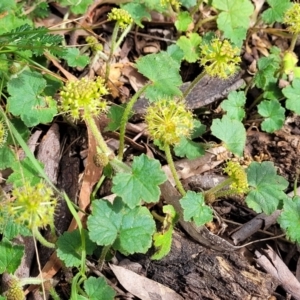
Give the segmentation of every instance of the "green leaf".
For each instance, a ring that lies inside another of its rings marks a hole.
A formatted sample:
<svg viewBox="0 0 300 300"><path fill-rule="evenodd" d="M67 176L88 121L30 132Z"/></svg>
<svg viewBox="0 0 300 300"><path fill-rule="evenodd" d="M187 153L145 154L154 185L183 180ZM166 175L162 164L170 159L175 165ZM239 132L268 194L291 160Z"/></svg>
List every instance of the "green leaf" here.
<svg viewBox="0 0 300 300"><path fill-rule="evenodd" d="M72 13L77 14L84 14L87 10L89 5L93 3L93 0L80 0L82 1L74 0L60 0L60 5L67 7L69 7Z"/></svg>
<svg viewBox="0 0 300 300"><path fill-rule="evenodd" d="M121 8L127 11L131 16L136 24L142 28L144 28L143 24L141 22L146 19L146 20L151 21L151 16L149 12L148 13L147 8L143 3L133 2L129 2L121 6Z"/></svg>
<svg viewBox="0 0 300 300"><path fill-rule="evenodd" d="M186 11L182 11L181 13L180 11L177 17L177 20L175 22L175 26L178 31L187 31L188 29L188 27L192 22L193 21L191 15Z"/></svg>
<svg viewBox="0 0 300 300"><path fill-rule="evenodd" d="M270 24L274 22L282 22L285 14L286 10L290 8L292 4L289 0L267 0L268 5L269 3L270 8L269 8L262 13L262 18L265 23Z"/></svg>
<svg viewBox="0 0 300 300"><path fill-rule="evenodd" d="M170 97L181 96L182 93L179 87L182 83L182 80L179 71L180 65L176 61L172 59L168 53L161 51L163 52L148 55L138 59L137 64L136 64L139 72L151 80L152 84L146 89L145 94L148 99L152 101L166 97Z"/></svg>
<svg viewBox="0 0 300 300"><path fill-rule="evenodd" d="M125 109L124 106L118 105L114 105L112 106L111 106L108 112L107 116L110 121L105 129L105 131L115 131L119 129L122 117ZM132 113L130 113L129 118L132 116Z"/></svg>
<svg viewBox="0 0 300 300"><path fill-rule="evenodd" d="M5 238L0 242L0 274L4 274L2 273L7 272L13 274L21 263L21 260L24 254L24 246L20 245L16 245L11 243Z"/></svg>
<svg viewBox="0 0 300 300"><path fill-rule="evenodd" d="M15 126L15 127L25 142L27 141L30 134L30 132L28 128L21 119L17 118L14 118L9 121ZM14 146L18 145L18 143L15 138L14 139L10 131L9 132L7 139L7 144L10 145L14 145Z"/></svg>
<svg viewBox="0 0 300 300"><path fill-rule="evenodd" d="M7 0L2 0L0 4L0 13L7 12L8 12L15 9L16 7L16 3L15 1Z"/></svg>
<svg viewBox="0 0 300 300"><path fill-rule="evenodd" d="M86 55L81 55L79 49L77 48L67 48L66 52L63 56L63 57L67 62L69 67L78 67L83 68L88 65L89 61L89 57Z"/></svg>
<svg viewBox="0 0 300 300"><path fill-rule="evenodd" d="M258 113L266 119L261 123L261 129L265 131L270 133L280 129L283 126L285 118L285 110L281 105L279 101L275 100L264 100L257 106L258 110Z"/></svg>
<svg viewBox="0 0 300 300"><path fill-rule="evenodd" d="M189 159L195 159L204 155L205 154L205 150L204 146L198 143L184 137L182 137L177 145L174 146L174 151L176 155L177 156L182 157L186 157Z"/></svg>
<svg viewBox="0 0 300 300"><path fill-rule="evenodd" d="M248 0L213 0L212 5L216 8L222 12L218 14L217 23L218 29L224 32L224 37L229 38L232 42L238 46L241 46L243 40L246 36L246 33L250 23L250 17L254 10L252 3Z"/></svg>
<svg viewBox="0 0 300 300"><path fill-rule="evenodd" d="M4 145L4 146L0 148L0 170L4 170L6 168L11 167L12 163L16 160L16 157L13 151L8 147Z"/></svg>
<svg viewBox="0 0 300 300"><path fill-rule="evenodd" d="M282 91L283 95L287 98L286 103L286 108L298 114L300 114L300 80L299 78L295 78L290 86L285 87Z"/></svg>
<svg viewBox="0 0 300 300"><path fill-rule="evenodd" d="M196 62L199 58L200 53L200 49L199 45L200 45L202 39L201 38L197 33L192 33L187 36L189 37L183 36L180 37L176 44L177 44L184 53L184 59L191 63Z"/></svg>
<svg viewBox="0 0 300 300"><path fill-rule="evenodd" d="M91 276L86 280L84 282L84 289L87 294L89 298L87 299L92 300L113 300L115 296L115 292L106 282L104 278L96 278Z"/></svg>
<svg viewBox="0 0 300 300"><path fill-rule="evenodd" d="M184 53L183 52L179 47L179 46L175 44L171 44L167 49L167 52L172 59L175 60L179 66L184 57Z"/></svg>
<svg viewBox="0 0 300 300"><path fill-rule="evenodd" d="M10 13L0 18L0 35L11 32L13 30L21 26L26 24L31 26L32 25L32 21L27 18L23 17L23 18L18 17L17 15L13 13Z"/></svg>
<svg viewBox="0 0 300 300"><path fill-rule="evenodd" d="M212 134L224 142L226 148L230 151L239 156L242 156L245 145L246 139L246 132L243 124L239 121L230 119L228 116L223 116L223 119L214 119L211 128Z"/></svg>
<svg viewBox="0 0 300 300"><path fill-rule="evenodd" d="M205 132L206 128L205 126L201 124L199 120L194 120L194 130L192 134L191 139L188 139L184 137L181 138L179 144L175 145L174 147L174 151L177 156L182 157L186 157L189 159L194 159L199 157L205 154L205 148L202 144L194 142L191 140L200 137Z"/></svg>
<svg viewBox="0 0 300 300"><path fill-rule="evenodd" d="M231 119L242 121L245 116L245 111L244 106L246 102L245 92L241 92L233 91L229 93L228 98L228 99L223 101L221 104L221 108L225 110L227 112L227 116Z"/></svg>
<svg viewBox="0 0 300 300"><path fill-rule="evenodd" d="M20 187L24 185L24 181L26 180L28 182L32 185L34 185L41 181L42 178L33 165L31 161L27 156L24 160L20 161L16 160L11 164L11 168L12 168L14 172L8 177L7 182L9 183L13 183L14 187ZM40 164L39 162L40 166L42 166L41 162Z"/></svg>
<svg viewBox="0 0 300 300"><path fill-rule="evenodd" d="M155 253L151 256L151 259L155 260L159 260L166 256L170 251L171 250L172 240L172 236L174 227L179 217L174 208L172 205L167 205L163 206L163 211L166 215L163 222L163 228L162 232L155 233L153 236L153 245L154 245L156 249Z"/></svg>
<svg viewBox="0 0 300 300"><path fill-rule="evenodd" d="M28 127L34 126L41 123L47 123L51 122L54 116L57 112L56 106L56 102L54 99L50 99L41 95L46 86L46 81L40 73L39 73L26 70L20 74L16 78L12 78L7 85L8 91L11 96L8 99L8 110L16 116L20 116L21 118Z"/></svg>
<svg viewBox="0 0 300 300"><path fill-rule="evenodd" d="M112 205L110 202L103 200L94 200L92 204L92 214L88 218L87 224L89 231L90 239L100 245L111 245L114 249L119 251L124 254L141 253L145 253L151 245L151 237L155 230L155 223L149 210L144 207L136 207L132 209L123 203L121 199L117 197Z"/></svg>
<svg viewBox="0 0 300 300"><path fill-rule="evenodd" d="M300 243L300 197L298 196L297 196L292 199L287 197L284 201L283 206L283 210L277 221L280 225L282 229L284 229L289 239L294 242L299 243Z"/></svg>
<svg viewBox="0 0 300 300"><path fill-rule="evenodd" d="M188 9L196 5L197 1L195 0L182 0L180 1L182 5L182 6L187 8Z"/></svg>
<svg viewBox="0 0 300 300"><path fill-rule="evenodd" d="M263 212L267 214L273 213L278 207L280 200L285 200L287 196L283 191L288 187L288 183L283 177L276 174L276 169L272 162L264 162L260 163L256 162L252 162L246 172L247 172L248 183L251 188L251 190L246 198L246 202L248 206L258 213Z"/></svg>
<svg viewBox="0 0 300 300"><path fill-rule="evenodd" d="M280 49L276 47L272 47L270 51L271 54L267 57L261 57L258 61L258 71L255 75L254 77L254 81L257 87L266 90L268 83L274 81L274 75L277 70L279 70L281 61L280 54Z"/></svg>
<svg viewBox="0 0 300 300"><path fill-rule="evenodd" d="M79 267L81 262L82 244L79 230L77 229L71 232L66 232L58 238L57 243L57 248L58 246L57 253L58 257L62 260L67 267ZM87 255L91 255L96 248L96 244L92 242L89 238L87 230L83 230L86 244L86 251Z"/></svg>
<svg viewBox="0 0 300 300"><path fill-rule="evenodd" d="M210 222L213 218L213 212L211 208L205 204L205 202L204 197L202 193L197 193L192 191L188 191L184 197L180 200L180 203L183 209L183 213L184 219L185 221L189 221L193 220L197 226L199 226L203 225L208 222Z"/></svg>
<svg viewBox="0 0 300 300"><path fill-rule="evenodd" d="M159 185L166 181L166 175L162 170L159 161L147 157L147 156L143 154L137 157L134 157L132 165L132 173L118 173L113 179L113 186L112 191L122 198L125 203L131 208L133 208L141 203L142 200L148 203L152 202L156 202L159 200L160 192Z"/></svg>

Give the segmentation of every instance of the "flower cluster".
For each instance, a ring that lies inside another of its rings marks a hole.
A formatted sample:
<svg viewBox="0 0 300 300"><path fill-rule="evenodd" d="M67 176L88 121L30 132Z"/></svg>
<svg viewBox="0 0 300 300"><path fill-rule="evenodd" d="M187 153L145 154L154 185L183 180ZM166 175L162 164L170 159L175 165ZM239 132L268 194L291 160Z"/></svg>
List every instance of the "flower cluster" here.
<svg viewBox="0 0 300 300"><path fill-rule="evenodd" d="M101 97L109 93L105 86L104 81L105 80L98 76L96 80L91 80L87 78L83 78L79 80L75 81L70 81L65 85L60 93L60 102L59 107L61 111L67 113L75 120L84 119L99 115L107 110L107 102Z"/></svg>
<svg viewBox="0 0 300 300"><path fill-rule="evenodd" d="M117 8L113 8L109 14L108 15L108 20L112 21L114 20L117 22L121 29L124 29L133 22L133 20L131 16L126 10Z"/></svg>
<svg viewBox="0 0 300 300"><path fill-rule="evenodd" d="M6 143L8 130L4 121L5 120L0 120L0 148Z"/></svg>
<svg viewBox="0 0 300 300"><path fill-rule="evenodd" d="M160 4L163 6L172 5L170 6L174 7L174 8L177 12L180 8L181 3L177 0L160 0Z"/></svg>
<svg viewBox="0 0 300 300"><path fill-rule="evenodd" d="M96 37L92 36L87 36L86 39L86 41L91 48L93 52L102 51L103 49L103 45L99 43Z"/></svg>
<svg viewBox="0 0 300 300"><path fill-rule="evenodd" d="M248 192L248 184L247 175L244 169L239 163L231 161L229 161L224 169L224 170L229 176L232 181L230 188L232 190L239 194L246 193Z"/></svg>
<svg viewBox="0 0 300 300"><path fill-rule="evenodd" d="M7 300L25 300L26 298L26 297L21 284L19 280L15 277L11 277L8 283L9 288L5 294Z"/></svg>
<svg viewBox="0 0 300 300"><path fill-rule="evenodd" d="M23 187L14 189L12 192L12 196L16 199L10 202L7 206L7 211L8 215L12 217L16 223L20 224L25 226L31 230L39 228L44 228L49 225L53 226L54 222L54 218L55 208L57 203L57 199L53 196L53 191L41 182L34 186L31 186L27 181Z"/></svg>
<svg viewBox="0 0 300 300"><path fill-rule="evenodd" d="M187 110L184 101L179 101L162 99L156 102L152 105L148 107L145 118L148 128L149 133L153 139L158 139L162 144L173 145L179 143L181 137L189 137L193 130L194 126L193 119L193 115L191 111Z"/></svg>
<svg viewBox="0 0 300 300"><path fill-rule="evenodd" d="M293 5L285 12L284 19L284 24L285 22L288 26L287 28L291 33L296 34L300 33L300 3L293 3Z"/></svg>
<svg viewBox="0 0 300 300"><path fill-rule="evenodd" d="M205 70L210 76L225 79L237 72L238 64L241 60L239 56L241 50L237 47L233 47L228 40L221 41L221 40L216 38L212 40L211 44L204 43L204 44L200 46L201 52L200 65L204 66Z"/></svg>

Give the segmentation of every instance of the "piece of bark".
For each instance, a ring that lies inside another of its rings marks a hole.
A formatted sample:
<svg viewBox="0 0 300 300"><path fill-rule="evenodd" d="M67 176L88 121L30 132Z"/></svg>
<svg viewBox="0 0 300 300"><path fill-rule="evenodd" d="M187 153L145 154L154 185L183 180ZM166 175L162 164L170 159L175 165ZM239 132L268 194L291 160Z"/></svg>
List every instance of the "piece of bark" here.
<svg viewBox="0 0 300 300"><path fill-rule="evenodd" d="M220 237L212 233L204 226L197 226L192 222L184 221L183 215L183 211L179 202L182 197L177 190L173 187L169 181L167 181L160 186L162 196L167 203L173 205L173 206L179 215L179 222L182 227L194 240L210 249L221 251L232 251L240 248L233 245L228 242Z"/></svg>
<svg viewBox="0 0 300 300"><path fill-rule="evenodd" d="M262 213L258 215L254 218L248 222L244 224L236 231L231 235L233 242L236 245L241 242L245 240L259 230L265 230L271 226L272 225L277 223L277 219L281 213L281 210L277 210L270 215L267 215L263 213Z"/></svg>
<svg viewBox="0 0 300 300"><path fill-rule="evenodd" d="M236 90L244 84L244 80L240 77L242 77L243 72L240 72L224 80L216 77L211 77L206 75L199 81L188 95L185 100L189 109L197 109L210 104L218 100L226 98L230 91ZM133 107L133 111L140 116L144 114L149 104L148 99L141 97L137 101ZM184 83L181 87L182 92L186 90L190 84L190 82Z"/></svg>
<svg viewBox="0 0 300 300"><path fill-rule="evenodd" d="M58 170L59 165L61 148L60 143L60 136L59 127L55 122L49 129L45 136L43 137L41 142L40 142L37 155L37 159L44 164L44 170L51 182L55 185L57 184Z"/></svg>
<svg viewBox="0 0 300 300"><path fill-rule="evenodd" d="M139 255L134 257L139 258L138 262L145 266L147 273L147 277L169 287L182 296L185 300L206 299L230 300L253 299L262 300L269 299L277 287L276 282L272 276L256 269L238 252L232 251L225 251L222 253L203 247L189 239L184 234L174 231L172 245L170 253L164 258L158 261L150 261L148 256Z"/></svg>
<svg viewBox="0 0 300 300"><path fill-rule="evenodd" d="M287 293L291 294L295 300L300 300L300 283L286 265L277 254L273 251L271 247L268 246L268 249L263 251L265 254L260 253L259 251L255 251L256 259L257 263L262 267L270 274L279 281L281 285Z"/></svg>

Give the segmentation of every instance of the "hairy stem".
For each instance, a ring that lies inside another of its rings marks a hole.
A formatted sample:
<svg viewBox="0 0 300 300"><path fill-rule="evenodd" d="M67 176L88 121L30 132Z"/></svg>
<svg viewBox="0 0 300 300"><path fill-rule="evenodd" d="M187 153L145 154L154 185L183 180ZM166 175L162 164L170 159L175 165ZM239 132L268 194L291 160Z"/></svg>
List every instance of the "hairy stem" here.
<svg viewBox="0 0 300 300"><path fill-rule="evenodd" d="M173 159L171 154L170 147L168 144L165 144L164 149L166 155L166 159L170 168L171 172L175 182L176 186L178 190L181 194L183 196L187 195L186 194L186 191L185 191L183 186L180 181L175 167Z"/></svg>
<svg viewBox="0 0 300 300"><path fill-rule="evenodd" d="M118 156L119 160L122 160L125 146L125 132L126 126L130 113L132 110L133 106L142 93L143 93L150 84L151 83L148 83L138 91L136 93L131 99L128 103L125 109L121 120L120 129L120 142Z"/></svg>
<svg viewBox="0 0 300 300"><path fill-rule="evenodd" d="M190 93L198 82L206 75L206 71L204 71L198 75L191 83L188 88L184 91L183 96L183 98L186 98Z"/></svg>
<svg viewBox="0 0 300 300"><path fill-rule="evenodd" d="M44 246L50 248L55 248L55 244L52 243L46 240L43 236L39 231L37 228L33 228L32 231L34 237Z"/></svg>
<svg viewBox="0 0 300 300"><path fill-rule="evenodd" d="M110 52L108 60L106 63L106 67L105 80L106 84L108 81L110 70L111 61L114 53L115 45L117 37L117 36L119 29L119 25L117 21L116 23L112 34L111 43Z"/></svg>

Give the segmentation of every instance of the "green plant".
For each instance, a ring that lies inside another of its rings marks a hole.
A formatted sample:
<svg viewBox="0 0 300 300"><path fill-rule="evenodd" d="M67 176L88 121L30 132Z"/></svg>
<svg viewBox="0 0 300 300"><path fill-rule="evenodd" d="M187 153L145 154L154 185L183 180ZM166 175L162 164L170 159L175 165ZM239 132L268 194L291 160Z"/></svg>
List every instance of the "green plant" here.
<svg viewBox="0 0 300 300"><path fill-rule="evenodd" d="M104 279L87 276L86 258L102 248L97 262L102 266L109 252L118 251L125 255L136 253L146 253L153 244L156 250L151 259L160 259L170 252L173 230L178 218L177 212L170 205L162 207L163 217L152 208L151 212L144 204L157 203L160 197L160 186L167 178L159 161L142 154L133 158L130 166L123 162L126 126L135 103L142 94L151 102L144 117L149 134L159 148L164 151L177 187L182 196L180 200L185 222L194 221L199 227L213 219L213 203L222 197L235 194L245 195L245 203L255 211L270 214L277 209L283 209L278 222L292 241L300 242L299 213L299 197L290 198L284 193L289 183L279 175L271 162L253 162L245 169L236 162L228 161L224 171L230 177L217 186L205 192L186 191L180 181L173 162L173 153L179 157L196 158L203 155L205 147L197 141L206 131L205 127L187 107L183 99L187 97L193 88L205 75L216 76L224 80L239 71L241 45L258 29L250 22L254 9L250 0L208 1L139 1L135 0L112 9L107 21L115 22L109 54L103 53L103 47L90 35L86 40L93 53L92 62L102 59L106 66L104 76L91 79L84 77L78 80L64 82L46 68L47 57L55 57L65 60L70 67L85 67L89 62L89 58L76 48L67 49L61 36L53 34L46 28L34 28L32 21L20 12L21 4L7 2L0 4L0 13L8 11L7 15L0 19L0 73L2 100L0 114L0 158L0 169L11 168L12 173L6 181L14 186L10 193L1 193L0 227L3 238L0 244L0 271L14 274L24 254L24 247L14 245L11 240L19 234L32 235L48 247L55 247L58 256L66 266L76 268L77 272L72 280L71 299L96 299L94 295L101 294L103 299L113 299L115 293L106 283ZM291 38L290 48L283 54L279 48L271 47L269 56L260 58L257 63L257 71L253 78L243 90L231 92L221 104L224 116L211 120L210 133L236 156L243 156L246 139L245 121L255 118L259 120L261 129L267 132L273 132L281 128L285 120L286 110L300 114L299 96L300 86L298 58L294 51L295 42L300 28L298 17L299 6L288 1L268 0L268 7L254 23L264 22L265 26L262 30L267 32L273 22L285 22ZM91 201L91 212L88 216L85 229L75 207L65 194L57 190L48 179L41 165L27 147L26 142L31 128L37 125L51 123L58 112L74 122L84 121L97 142L97 153L95 160L100 167L112 168L112 192L117 195L113 203L93 195ZM125 107L109 107L106 97L109 92L107 85L114 54L134 24L143 28L143 20L150 20L153 9L172 18L178 31L178 39L164 51L139 58L135 65L138 71L148 79L147 83L133 95ZM49 226L53 229L53 219L56 195L65 199L79 229L60 235L55 244L44 239L37 229ZM112 120L107 129L120 131L120 144L117 156L107 145L94 120L107 112ZM190 63L198 62L203 70L183 93L180 88L182 81L180 67L183 61ZM74 1L61 0L61 4L76 14L83 13L92 1L82 1L76 6ZM200 4L212 10L213 16L195 21L196 12ZM46 15L48 5L33 1L32 15ZM211 22L219 31L218 35L213 32L198 33L198 28ZM256 87L261 93L248 105L247 91L252 87ZM21 283L14 278L9 292L22 294ZM16 156L19 146L25 151L27 158L21 161ZM282 89L277 84L281 78L291 83ZM158 227L155 220L161 223Z"/></svg>

